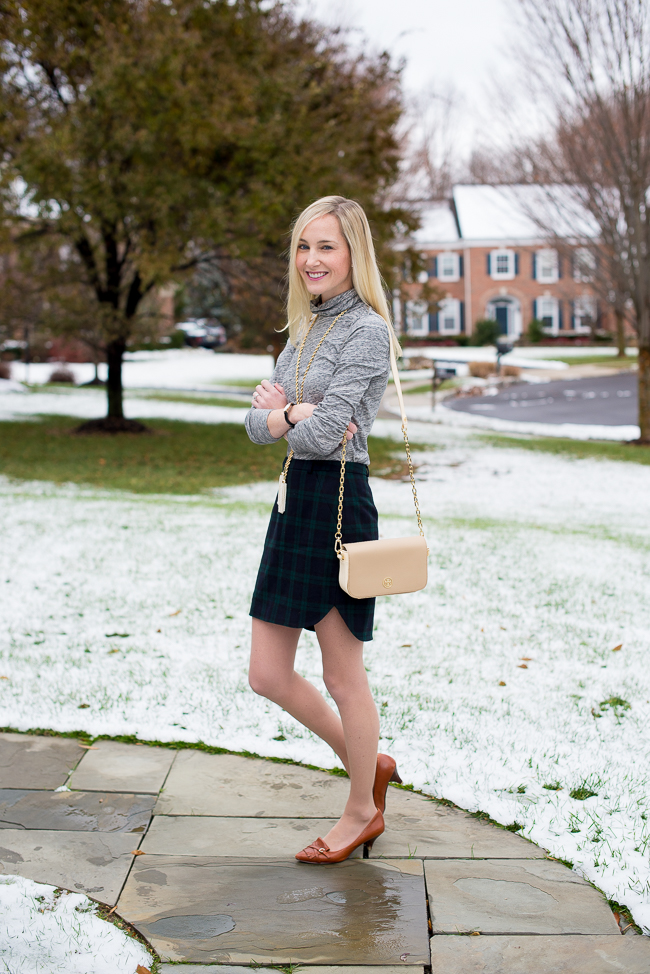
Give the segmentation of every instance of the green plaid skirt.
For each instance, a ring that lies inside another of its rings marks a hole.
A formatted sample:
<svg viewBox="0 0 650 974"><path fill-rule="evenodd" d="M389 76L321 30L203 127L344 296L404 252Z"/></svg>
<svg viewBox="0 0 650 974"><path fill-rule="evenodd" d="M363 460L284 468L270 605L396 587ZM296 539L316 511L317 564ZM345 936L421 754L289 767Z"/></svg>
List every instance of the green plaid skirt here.
<svg viewBox="0 0 650 974"><path fill-rule="evenodd" d="M353 599L340 588L338 581L339 563L334 550L334 540L337 519L340 464L335 461L314 461L293 459L288 470L286 510L283 514L278 513L276 499L271 516L249 615L261 620L288 627L314 630L315 625L335 606L351 631L361 641L372 640L375 599ZM368 480L368 466L350 461L346 466L342 529L343 543L378 539L378 517Z"/></svg>

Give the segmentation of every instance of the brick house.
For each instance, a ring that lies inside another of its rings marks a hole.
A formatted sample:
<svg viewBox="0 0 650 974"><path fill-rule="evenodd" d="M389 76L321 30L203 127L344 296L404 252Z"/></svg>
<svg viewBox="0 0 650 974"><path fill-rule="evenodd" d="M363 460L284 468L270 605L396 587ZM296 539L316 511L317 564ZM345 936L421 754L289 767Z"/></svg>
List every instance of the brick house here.
<svg viewBox="0 0 650 974"><path fill-rule="evenodd" d="M426 259L426 278L446 294L437 314L430 314L424 303L416 299L417 286L413 286L414 299L395 305L396 319L411 337L451 338L462 334L471 335L475 321L486 319L497 320L503 334L514 340L522 336L533 318L542 321L549 336L572 337L589 334L594 321L599 328L613 329L610 311L598 298L591 284L595 270L593 250L562 243L561 251L549 245L530 215L530 204L539 188L529 186L497 187L482 185L455 185L450 201L423 203L421 210L422 227L414 236L415 245Z"/></svg>

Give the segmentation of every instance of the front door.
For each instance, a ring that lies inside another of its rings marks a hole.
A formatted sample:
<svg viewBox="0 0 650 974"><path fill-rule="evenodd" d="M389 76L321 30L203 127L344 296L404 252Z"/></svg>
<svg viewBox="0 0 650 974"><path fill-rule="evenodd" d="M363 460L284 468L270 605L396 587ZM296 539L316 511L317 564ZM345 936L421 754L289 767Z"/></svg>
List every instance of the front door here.
<svg viewBox="0 0 650 974"><path fill-rule="evenodd" d="M500 334L508 335L508 307L505 305L497 305L496 309L496 320L499 326L499 330Z"/></svg>

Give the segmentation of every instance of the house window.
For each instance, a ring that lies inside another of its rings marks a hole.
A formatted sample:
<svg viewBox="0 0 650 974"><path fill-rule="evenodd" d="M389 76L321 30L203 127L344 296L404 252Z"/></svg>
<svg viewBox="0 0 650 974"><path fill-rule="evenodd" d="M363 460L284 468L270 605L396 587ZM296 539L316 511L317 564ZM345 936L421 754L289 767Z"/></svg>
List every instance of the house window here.
<svg viewBox="0 0 650 974"><path fill-rule="evenodd" d="M427 303L423 301L415 301L411 300L406 302L406 318L407 334L414 336L422 336L429 334L429 316Z"/></svg>
<svg viewBox="0 0 650 974"><path fill-rule="evenodd" d="M438 279L453 282L460 280L460 261L458 253L449 252L438 255L437 260L437 275Z"/></svg>
<svg viewBox="0 0 650 974"><path fill-rule="evenodd" d="M461 333L462 317L461 303L458 299L448 298L440 302L438 317L438 331L443 334L457 334Z"/></svg>
<svg viewBox="0 0 650 974"><path fill-rule="evenodd" d="M590 295L584 295L575 299L573 306L573 329L577 332L581 332L586 333L590 331L597 318L597 310L596 299Z"/></svg>
<svg viewBox="0 0 650 974"><path fill-rule="evenodd" d="M575 281L579 283L589 283L593 280L596 269L596 255L588 248L579 248L574 252L573 267L573 276Z"/></svg>
<svg viewBox="0 0 650 974"><path fill-rule="evenodd" d="M544 296L537 299L535 303L535 317L543 323L545 330L552 334L557 334L560 324L559 302L555 298L548 296Z"/></svg>
<svg viewBox="0 0 650 974"><path fill-rule="evenodd" d="M493 279L498 280L507 280L512 279L516 276L517 270L517 256L514 251L502 249L491 252L488 256L488 272Z"/></svg>
<svg viewBox="0 0 650 974"><path fill-rule="evenodd" d="M545 249L537 252L535 256L535 278L541 282L548 283L557 283L559 276L559 264L557 251L553 249Z"/></svg>

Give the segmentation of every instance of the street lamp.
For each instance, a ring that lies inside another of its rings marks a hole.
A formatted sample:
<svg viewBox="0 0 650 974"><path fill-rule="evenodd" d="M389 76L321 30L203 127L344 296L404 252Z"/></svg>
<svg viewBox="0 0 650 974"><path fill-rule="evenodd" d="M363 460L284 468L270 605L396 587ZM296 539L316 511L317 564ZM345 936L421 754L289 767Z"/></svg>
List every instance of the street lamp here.
<svg viewBox="0 0 650 974"><path fill-rule="evenodd" d="M496 358L496 374L499 375L501 367L501 360L502 356L507 354L513 350L513 344L503 339L498 339L496 345L496 349L497 353Z"/></svg>

